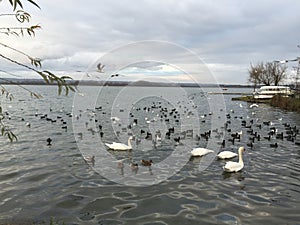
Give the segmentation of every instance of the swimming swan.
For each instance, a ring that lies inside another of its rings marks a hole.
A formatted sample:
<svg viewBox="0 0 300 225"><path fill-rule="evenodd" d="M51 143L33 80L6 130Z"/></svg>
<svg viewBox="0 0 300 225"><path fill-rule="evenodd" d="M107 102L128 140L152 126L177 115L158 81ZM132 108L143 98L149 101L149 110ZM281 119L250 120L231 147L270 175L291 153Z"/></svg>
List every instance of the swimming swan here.
<svg viewBox="0 0 300 225"><path fill-rule="evenodd" d="M219 159L228 159L236 157L238 154L230 151L223 151L221 152L217 155Z"/></svg>
<svg viewBox="0 0 300 225"><path fill-rule="evenodd" d="M210 153L211 153L215 151L203 148L196 148L191 151L192 156L203 156Z"/></svg>
<svg viewBox="0 0 300 225"><path fill-rule="evenodd" d="M226 162L227 163L223 166L223 170L226 172L237 172L243 169L244 165L242 157L242 153L246 150L245 149L244 147L240 147L238 151L239 155L239 161L237 162L230 161Z"/></svg>
<svg viewBox="0 0 300 225"><path fill-rule="evenodd" d="M128 145L121 143L113 142L112 144L106 143L105 144L109 149L116 150L131 150L132 148L131 142L133 138L131 135L128 140Z"/></svg>
<svg viewBox="0 0 300 225"><path fill-rule="evenodd" d="M259 107L258 104L251 104L249 107L251 108L258 107Z"/></svg>

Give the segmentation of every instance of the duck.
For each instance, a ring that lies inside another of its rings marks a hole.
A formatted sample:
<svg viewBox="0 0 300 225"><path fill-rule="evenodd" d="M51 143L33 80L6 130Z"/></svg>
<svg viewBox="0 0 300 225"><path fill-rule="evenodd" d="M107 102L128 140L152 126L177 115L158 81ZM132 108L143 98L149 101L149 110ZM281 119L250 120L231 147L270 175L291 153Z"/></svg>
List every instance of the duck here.
<svg viewBox="0 0 300 225"><path fill-rule="evenodd" d="M175 137L174 140L176 145L179 145L180 143L180 135L179 137Z"/></svg>
<svg viewBox="0 0 300 225"><path fill-rule="evenodd" d="M132 150L132 147L131 142L133 139L133 138L131 135L128 139L128 145L122 143L114 142L110 144L109 143L105 143L105 144L109 149L114 150L120 150L124 151L128 150Z"/></svg>
<svg viewBox="0 0 300 225"><path fill-rule="evenodd" d="M223 140L221 144L221 147L224 148L225 148L225 140Z"/></svg>
<svg viewBox="0 0 300 225"><path fill-rule="evenodd" d="M132 161L131 165L130 165L132 170L137 170L138 168L138 163L133 163Z"/></svg>
<svg viewBox="0 0 300 225"><path fill-rule="evenodd" d="M253 142L251 140L248 144L247 142L247 146L252 148L251 149L253 148Z"/></svg>
<svg viewBox="0 0 300 225"><path fill-rule="evenodd" d="M265 139L269 141L270 141L271 137L270 134L269 136L265 136L264 139Z"/></svg>
<svg viewBox="0 0 300 225"><path fill-rule="evenodd" d="M228 159L236 157L238 154L230 151L223 151L221 152L217 155L219 159Z"/></svg>
<svg viewBox="0 0 300 225"><path fill-rule="evenodd" d="M123 169L124 167L124 163L121 161L120 160L117 164L118 169Z"/></svg>
<svg viewBox="0 0 300 225"><path fill-rule="evenodd" d="M47 140L47 145L50 146L52 141L52 139L50 138L51 137L47 138L46 142Z"/></svg>
<svg viewBox="0 0 300 225"><path fill-rule="evenodd" d="M199 156L203 156L213 152L215 151L209 149L203 148L198 147L200 148L195 148L191 151L191 155L196 157Z"/></svg>
<svg viewBox="0 0 300 225"><path fill-rule="evenodd" d="M239 147L238 152L239 157L239 161L237 162L230 161L226 162L227 163L223 166L223 170L226 172L237 172L243 169L244 165L242 157L242 155L245 150L245 148L243 147Z"/></svg>
<svg viewBox="0 0 300 225"><path fill-rule="evenodd" d="M162 140L162 138L160 134L159 133L155 135L156 137L156 142L161 142Z"/></svg>
<svg viewBox="0 0 300 225"><path fill-rule="evenodd" d="M270 144L270 147L275 148L279 147L278 146L277 142L273 143L275 144Z"/></svg>
<svg viewBox="0 0 300 225"><path fill-rule="evenodd" d="M85 156L84 159L87 163L91 163L94 164L95 162L95 156L94 155L92 156Z"/></svg>
<svg viewBox="0 0 300 225"><path fill-rule="evenodd" d="M151 166L153 162L151 159L149 161L147 160L142 159L141 162L142 165L145 166Z"/></svg>

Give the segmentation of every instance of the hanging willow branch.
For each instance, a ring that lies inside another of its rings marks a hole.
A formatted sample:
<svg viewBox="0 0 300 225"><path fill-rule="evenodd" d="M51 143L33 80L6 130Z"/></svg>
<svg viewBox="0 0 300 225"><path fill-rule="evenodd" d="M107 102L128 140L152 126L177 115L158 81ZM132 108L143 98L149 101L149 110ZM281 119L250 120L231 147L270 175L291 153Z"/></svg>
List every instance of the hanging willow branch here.
<svg viewBox="0 0 300 225"><path fill-rule="evenodd" d="M58 86L58 92L59 96L62 92L63 88L65 89L65 95L69 95L68 94L70 90L74 92L75 92L75 87L67 83L67 80L72 80L72 78L68 76L65 76L59 77L49 71L40 71L32 67L28 66L24 64L14 60L2 54L0 54L0 57L6 60L23 67L29 70L33 71L42 77L46 83L47 84L57 84Z"/></svg>
<svg viewBox="0 0 300 225"><path fill-rule="evenodd" d="M25 11L21 10L17 10L19 11L16 11L16 13L2 14L0 14L0 16L15 16L15 18L19 21L17 22L23 23L27 21L28 22L29 22L31 17L30 14Z"/></svg>
<svg viewBox="0 0 300 225"><path fill-rule="evenodd" d="M22 10L18 10L15 15L16 19L21 23L24 23L25 21L29 22L31 17L30 14Z"/></svg>
<svg viewBox="0 0 300 225"><path fill-rule="evenodd" d="M12 142L14 141L12 140L16 140L17 142L17 137L8 127L4 125L3 121L5 118L4 113L3 115L1 104L0 106L0 134L3 136L7 136L11 143ZM5 97L11 100L12 96L3 86L1 89L2 96L3 95L7 96Z"/></svg>
<svg viewBox="0 0 300 225"><path fill-rule="evenodd" d="M0 78L0 80L4 81L10 84L16 85L30 94L31 97L34 97L38 99L42 98L43 96L37 93L32 91L25 87L17 83L10 80L4 78ZM1 90L0 90L2 95L6 95L6 97L10 97L10 100L14 99L13 98L13 94L9 92L1 85ZM2 70L0 70L0 72L3 72L10 75L14 75L13 74Z"/></svg>
<svg viewBox="0 0 300 225"><path fill-rule="evenodd" d="M36 58L32 57L29 55L21 51L7 45L0 42L0 46L1 45L4 47L19 53L27 57L30 61L31 65L32 65L36 67L41 67L41 60L40 58Z"/></svg>
<svg viewBox="0 0 300 225"><path fill-rule="evenodd" d="M23 8L23 6L21 2L21 0L9 0L10 4L13 6L13 10L15 11L18 5L19 6L22 8ZM40 9L39 5L33 1L31 0L27 0L28 2L34 5Z"/></svg>
<svg viewBox="0 0 300 225"><path fill-rule="evenodd" d="M10 141L13 142L13 140L16 140L17 142L17 137L8 127L4 125L2 121L4 118L4 117L2 118L1 116L3 116L2 113L0 115L0 123L1 135L3 136L7 136ZM1 107L0 108L2 111Z"/></svg>
<svg viewBox="0 0 300 225"><path fill-rule="evenodd" d="M8 35L24 36L24 34L26 31L28 35L31 36L35 36L35 30L40 29L41 29L41 26L39 25L32 25L34 26L26 27L0 27L0 33Z"/></svg>
<svg viewBox="0 0 300 225"><path fill-rule="evenodd" d="M32 57L27 54L7 45L0 43L0 45L21 54L29 59L31 66L26 65L7 56L0 53L0 58L4 59L10 62L34 72L41 76L47 84L57 84L58 88L58 93L59 95L64 91L67 96L70 90L75 92L75 86L71 86L67 81L73 79L68 76L59 77L47 70L42 71L37 68L41 68L41 59ZM20 24L21 23L30 22L31 17L30 14L22 10L17 10L18 7L23 8L22 2L28 2L40 9L39 5L33 0L8 0L12 7L15 13L7 14L0 14L0 16L14 16ZM0 27L0 34L10 35L23 36L27 33L31 37L35 36L36 29L41 29L41 27L38 23L37 25L28 26L12 27ZM8 138L11 142L17 139L16 135L6 126L4 125L3 121L6 117L2 111L1 103L0 105L0 135L9 137ZM0 86L0 94L11 100L14 97L2 86ZM42 96L29 90L20 85L17 85L29 92L33 96L39 98ZM0 78L4 81L6 79ZM1 71L6 73L6 71Z"/></svg>
<svg viewBox="0 0 300 225"><path fill-rule="evenodd" d="M41 27L38 23L37 25L33 25L28 27L1 27L0 29L0 33L8 35L24 36L24 33L26 33L30 36L35 36L35 30L40 29L41 29ZM21 10L17 10L16 13L6 14L0 14L0 16L15 16L19 23L29 22L30 21L31 15L25 11ZM9 1L14 8L14 12L15 11L17 6L19 5L22 9L23 7L23 5L22 5L20 0L9 0ZM39 8L39 6L34 2L30 0L26 0L33 4Z"/></svg>

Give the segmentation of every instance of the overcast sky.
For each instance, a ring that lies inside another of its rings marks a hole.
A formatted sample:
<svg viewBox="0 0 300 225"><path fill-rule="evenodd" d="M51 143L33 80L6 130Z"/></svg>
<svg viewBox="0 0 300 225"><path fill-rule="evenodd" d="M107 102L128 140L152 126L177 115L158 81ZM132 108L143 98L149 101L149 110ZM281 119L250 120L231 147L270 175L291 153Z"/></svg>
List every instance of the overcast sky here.
<svg viewBox="0 0 300 225"><path fill-rule="evenodd" d="M293 59L300 56L300 49L296 46L300 44L300 1L294 0L226 0L222 1L186 0L181 1L171 0L141 0L137 1L129 0L87 0L83 1L65 0L35 1L40 5L41 10L24 3L26 11L31 12L31 25L40 24L44 29L37 31L35 38L24 37L20 38L1 34L1 43L8 44L33 56L42 58L43 68L60 74L67 73L78 79L87 71L92 74L99 62L106 65L105 72L118 72L126 77L130 75L138 77L149 76L155 76L166 79L188 81L189 74L200 77L199 82L214 82L223 83L246 84L250 63L256 63L276 60ZM22 68L0 59L0 68L19 74ZM9 24L16 26L15 19L2 16L0 20L0 27L5 27ZM7 13L12 11L6 0L1 0L0 5L0 13ZM15 57L22 62L26 61L1 46L0 52L8 56ZM288 63L290 70L297 64ZM103 74L98 73L98 79ZM124 68L129 64L131 68ZM2 77L6 75L0 73Z"/></svg>

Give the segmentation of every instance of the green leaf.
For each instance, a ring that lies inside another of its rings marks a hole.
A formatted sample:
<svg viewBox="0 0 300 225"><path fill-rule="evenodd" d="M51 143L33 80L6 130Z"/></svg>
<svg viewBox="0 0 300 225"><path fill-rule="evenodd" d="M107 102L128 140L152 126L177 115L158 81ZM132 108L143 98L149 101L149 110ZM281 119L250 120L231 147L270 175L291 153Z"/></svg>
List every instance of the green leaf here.
<svg viewBox="0 0 300 225"><path fill-rule="evenodd" d="M16 19L21 23L24 23L25 21L29 22L31 17L30 14L22 10L18 10L15 15Z"/></svg>
<svg viewBox="0 0 300 225"><path fill-rule="evenodd" d="M33 1L31 0L26 0L29 2L34 5L40 9L41 9L39 5Z"/></svg>
<svg viewBox="0 0 300 225"><path fill-rule="evenodd" d="M75 88L73 86L69 86L69 89L74 92L75 92Z"/></svg>
<svg viewBox="0 0 300 225"><path fill-rule="evenodd" d="M48 73L46 74L53 76L51 77L56 77L54 74L49 71L46 70L42 72L46 73Z"/></svg>
<svg viewBox="0 0 300 225"><path fill-rule="evenodd" d="M21 2L19 1L21 0L12 0L14 1L10 0L9 0L11 4L13 7L13 11L15 11L18 5L22 8L23 8L23 6Z"/></svg>
<svg viewBox="0 0 300 225"><path fill-rule="evenodd" d="M62 87L59 83L58 85L58 95L61 95L62 89Z"/></svg>
<svg viewBox="0 0 300 225"><path fill-rule="evenodd" d="M48 81L47 75L46 75L42 72L38 71L38 73L44 80L48 85L49 83L49 79Z"/></svg>
<svg viewBox="0 0 300 225"><path fill-rule="evenodd" d="M32 30L29 28L27 28L27 32L29 35L30 36L31 36Z"/></svg>
<svg viewBox="0 0 300 225"><path fill-rule="evenodd" d="M17 136L13 133L11 131L12 138L12 142L14 138L17 142L18 139Z"/></svg>
<svg viewBox="0 0 300 225"><path fill-rule="evenodd" d="M33 98L34 97L38 99L42 98L42 95L32 92L30 92L30 94Z"/></svg>
<svg viewBox="0 0 300 225"><path fill-rule="evenodd" d="M37 58L28 57L32 65L36 67L41 67L41 59Z"/></svg>
<svg viewBox="0 0 300 225"><path fill-rule="evenodd" d="M8 137L11 142L12 142L12 137L10 132L7 132Z"/></svg>
<svg viewBox="0 0 300 225"><path fill-rule="evenodd" d="M15 11L18 5L22 8L23 8L23 6L20 0L9 0L9 2L13 7L13 11ZM27 0L27 1L35 6L40 9L40 7L37 3L32 0Z"/></svg>
<svg viewBox="0 0 300 225"><path fill-rule="evenodd" d="M22 9L23 7L23 6L20 0L15 0L16 4L17 5L18 4ZM15 6L15 8L16 8L16 7ZM14 10L15 10L15 9L14 8Z"/></svg>
<svg viewBox="0 0 300 225"><path fill-rule="evenodd" d="M67 96L69 92L69 90L68 86L65 86L65 93L66 91L65 95Z"/></svg>
<svg viewBox="0 0 300 225"><path fill-rule="evenodd" d="M73 79L69 76L62 76L61 79Z"/></svg>

